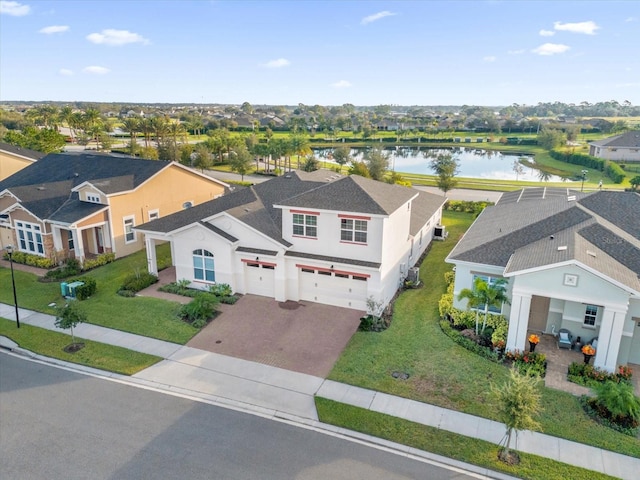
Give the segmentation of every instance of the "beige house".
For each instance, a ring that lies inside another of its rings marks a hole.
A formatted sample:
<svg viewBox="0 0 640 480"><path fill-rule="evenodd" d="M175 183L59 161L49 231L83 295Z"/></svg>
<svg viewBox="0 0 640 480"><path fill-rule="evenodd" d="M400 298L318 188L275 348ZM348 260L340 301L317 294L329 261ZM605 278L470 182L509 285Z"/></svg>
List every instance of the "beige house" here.
<svg viewBox="0 0 640 480"><path fill-rule="evenodd" d="M135 226L205 202L223 195L227 185L178 163L91 154L51 154L0 182L0 240L2 248L11 243L19 251L61 260L72 256L80 260L107 252L113 252L119 258L144 248L144 239L133 230Z"/></svg>
<svg viewBox="0 0 640 480"><path fill-rule="evenodd" d="M4 143L0 143L0 182L18 171L30 165L45 156L46 154L32 150Z"/></svg>

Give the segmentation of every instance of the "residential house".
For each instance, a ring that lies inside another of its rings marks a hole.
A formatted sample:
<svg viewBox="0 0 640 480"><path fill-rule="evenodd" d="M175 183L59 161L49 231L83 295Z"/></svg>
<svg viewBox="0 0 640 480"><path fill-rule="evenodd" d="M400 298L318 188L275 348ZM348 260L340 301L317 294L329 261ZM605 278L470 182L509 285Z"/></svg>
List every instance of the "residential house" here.
<svg viewBox="0 0 640 480"><path fill-rule="evenodd" d="M640 162L640 130L632 130L620 135L589 143L589 155L604 159L623 162Z"/></svg>
<svg viewBox="0 0 640 480"><path fill-rule="evenodd" d="M93 154L50 154L0 182L0 240L2 247L13 245L20 251L60 260L69 257L74 257L82 261L89 256L111 251L118 257L127 255L143 248L143 241L132 227L207 201L222 195L227 185L177 163Z"/></svg>
<svg viewBox="0 0 640 480"><path fill-rule="evenodd" d="M583 343L598 337L594 365L613 372L617 365L631 363L640 364L640 195L632 192L602 191L584 194L563 189L534 188L504 194L497 204L484 210L449 255L447 261L455 265L454 307L465 308L467 300L457 300L457 296L463 288L473 288L474 278L479 277L491 283L495 279L504 278L508 280L508 293L511 303L499 309L509 320L508 350L524 350L528 332L555 334L562 328L570 330L574 341L580 336Z"/></svg>
<svg viewBox="0 0 640 480"><path fill-rule="evenodd" d="M228 283L235 292L271 297L278 301L311 301L366 311L369 297L386 306L432 240L434 228L441 220L444 197L409 188L383 183L357 176L344 176L323 170L310 173L295 171L251 187L237 190L220 198L137 227L136 231L146 236L149 271L156 273L155 242L169 240L177 279L188 279L194 288L205 289L215 283Z"/></svg>
<svg viewBox="0 0 640 480"><path fill-rule="evenodd" d="M0 143L0 181L12 175L18 171L30 165L45 156L46 154L32 150L5 143Z"/></svg>

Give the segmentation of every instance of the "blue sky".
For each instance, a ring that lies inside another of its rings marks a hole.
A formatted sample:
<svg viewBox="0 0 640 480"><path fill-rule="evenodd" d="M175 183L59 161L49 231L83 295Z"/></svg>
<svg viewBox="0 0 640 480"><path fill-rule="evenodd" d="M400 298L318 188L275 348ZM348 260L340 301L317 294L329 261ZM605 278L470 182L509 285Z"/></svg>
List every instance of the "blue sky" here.
<svg viewBox="0 0 640 480"><path fill-rule="evenodd" d="M640 104L640 2L636 1L387 1L179 1L69 1L1 0L0 5L0 100L206 103L299 104L504 105L559 101L571 103L617 100Z"/></svg>

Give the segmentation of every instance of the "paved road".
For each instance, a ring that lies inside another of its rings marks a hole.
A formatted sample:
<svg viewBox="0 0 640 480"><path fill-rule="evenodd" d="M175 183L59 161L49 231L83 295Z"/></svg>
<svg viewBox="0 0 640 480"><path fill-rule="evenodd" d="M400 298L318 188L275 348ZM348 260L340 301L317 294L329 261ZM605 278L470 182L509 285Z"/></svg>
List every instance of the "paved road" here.
<svg viewBox="0 0 640 480"><path fill-rule="evenodd" d="M0 353L0 468L3 480L21 479L168 479L177 478L200 479L296 479L300 480L327 479L337 480L358 479L374 480L480 478L308 430L262 418L78 374Z"/></svg>

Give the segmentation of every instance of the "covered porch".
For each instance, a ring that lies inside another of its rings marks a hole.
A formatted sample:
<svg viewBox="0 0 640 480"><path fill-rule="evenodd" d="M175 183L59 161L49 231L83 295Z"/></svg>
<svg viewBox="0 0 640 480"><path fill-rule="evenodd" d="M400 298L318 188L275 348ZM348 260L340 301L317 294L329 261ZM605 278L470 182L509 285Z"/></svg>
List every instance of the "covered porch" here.
<svg viewBox="0 0 640 480"><path fill-rule="evenodd" d="M57 256L61 258L74 258L82 262L87 258L94 258L100 254L113 252L113 247L112 234L107 211L103 211L77 222L67 223L51 221L50 224L53 241L53 245Z"/></svg>

